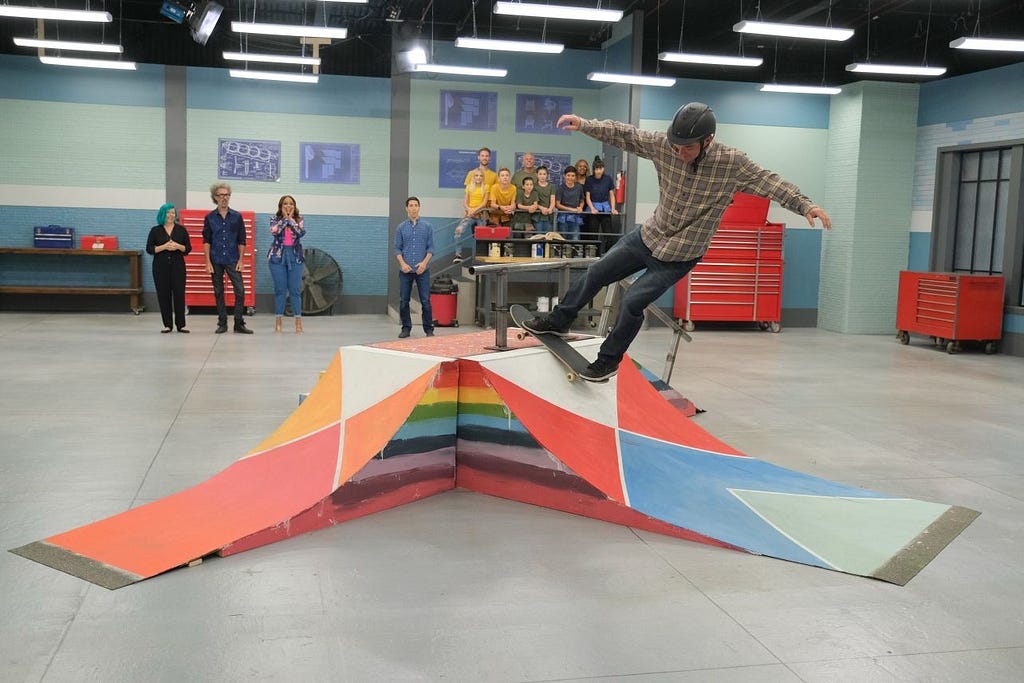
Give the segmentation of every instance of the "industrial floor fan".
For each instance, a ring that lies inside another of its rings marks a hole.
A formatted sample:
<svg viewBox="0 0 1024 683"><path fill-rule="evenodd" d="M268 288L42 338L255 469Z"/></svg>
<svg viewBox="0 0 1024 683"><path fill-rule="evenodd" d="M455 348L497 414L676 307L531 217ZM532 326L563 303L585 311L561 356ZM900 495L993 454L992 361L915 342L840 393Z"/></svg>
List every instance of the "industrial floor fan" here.
<svg viewBox="0 0 1024 683"><path fill-rule="evenodd" d="M302 283L302 309L304 315L313 315L330 311L340 297L343 281L343 275L341 269L335 260L326 252L313 248L305 248L304 253L304 263ZM286 313L291 315L290 305Z"/></svg>

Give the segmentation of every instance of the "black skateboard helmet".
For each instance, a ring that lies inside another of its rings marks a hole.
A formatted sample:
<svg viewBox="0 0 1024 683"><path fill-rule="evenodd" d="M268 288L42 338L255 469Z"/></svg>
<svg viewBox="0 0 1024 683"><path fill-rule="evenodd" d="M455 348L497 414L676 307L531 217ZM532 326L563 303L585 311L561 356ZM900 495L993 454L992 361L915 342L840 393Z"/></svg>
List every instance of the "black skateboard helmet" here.
<svg viewBox="0 0 1024 683"><path fill-rule="evenodd" d="M713 110L707 104L696 102L691 102L680 107L675 114L667 132L668 141L674 145L685 145L703 141L707 136L712 135L716 132L716 120Z"/></svg>

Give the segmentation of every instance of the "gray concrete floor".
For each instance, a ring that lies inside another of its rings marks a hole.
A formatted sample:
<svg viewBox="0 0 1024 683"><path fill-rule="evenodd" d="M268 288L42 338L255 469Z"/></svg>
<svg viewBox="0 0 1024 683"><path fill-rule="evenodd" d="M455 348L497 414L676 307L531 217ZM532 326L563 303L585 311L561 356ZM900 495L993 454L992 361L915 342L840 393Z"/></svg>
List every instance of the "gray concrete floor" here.
<svg viewBox="0 0 1024 683"><path fill-rule="evenodd" d="M6 552L0 553L0 681L506 681L601 680L713 682L936 681L1020 681L1024 667L1024 551L1024 363L1018 358L940 352L918 337L906 348L890 337L845 336L814 329L699 331L680 351L672 383L706 411L697 422L731 445L771 462L847 484L978 509L984 514L905 587L701 545L459 490L231 557L217 558L112 592ZM305 336L273 335L267 314L250 319L256 335L213 335L214 317L191 316L192 335L160 334L159 315L2 313L0 325L0 548L16 547L155 499L208 478L256 444L291 411L338 346L394 338L398 326L383 316L308 317ZM643 331L633 355L660 373L670 337L665 329Z"/></svg>

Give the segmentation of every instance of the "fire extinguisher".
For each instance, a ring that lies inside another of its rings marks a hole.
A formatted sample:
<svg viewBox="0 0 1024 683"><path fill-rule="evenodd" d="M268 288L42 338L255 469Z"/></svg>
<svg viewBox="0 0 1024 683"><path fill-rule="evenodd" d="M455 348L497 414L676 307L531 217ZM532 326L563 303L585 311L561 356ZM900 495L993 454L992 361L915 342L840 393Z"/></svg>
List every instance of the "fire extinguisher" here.
<svg viewBox="0 0 1024 683"><path fill-rule="evenodd" d="M624 171L619 170L616 175L615 190L615 196L616 204L620 206L625 202L626 176Z"/></svg>

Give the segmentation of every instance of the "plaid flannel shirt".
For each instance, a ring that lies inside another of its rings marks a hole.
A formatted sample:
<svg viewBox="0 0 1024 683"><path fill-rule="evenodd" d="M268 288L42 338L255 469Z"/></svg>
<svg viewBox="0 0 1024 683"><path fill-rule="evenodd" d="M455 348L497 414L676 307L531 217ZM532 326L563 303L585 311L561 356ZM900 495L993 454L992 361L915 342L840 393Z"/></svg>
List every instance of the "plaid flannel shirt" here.
<svg viewBox="0 0 1024 683"><path fill-rule="evenodd" d="M713 140L696 172L680 159L664 132L645 131L628 124L608 120L602 121L583 119L579 130L589 136L653 162L657 173L659 186L659 201L654 213L641 225L641 237L655 258L664 261L685 261L700 257L704 254L734 193L738 191L772 199L788 210L804 215L817 206L794 185L751 161L745 153Z"/></svg>

